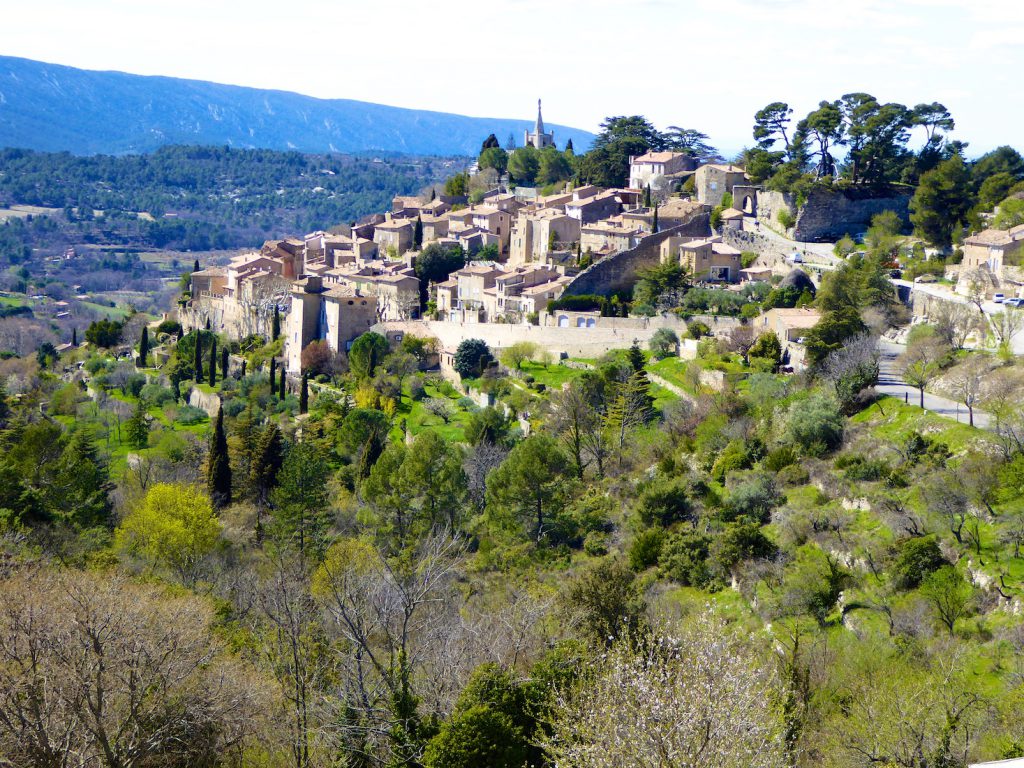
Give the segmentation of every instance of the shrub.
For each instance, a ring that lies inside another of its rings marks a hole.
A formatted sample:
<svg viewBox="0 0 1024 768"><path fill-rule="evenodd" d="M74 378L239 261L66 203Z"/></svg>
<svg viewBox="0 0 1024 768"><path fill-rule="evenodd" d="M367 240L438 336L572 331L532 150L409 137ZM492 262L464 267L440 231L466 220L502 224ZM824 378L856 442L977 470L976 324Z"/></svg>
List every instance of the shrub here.
<svg viewBox="0 0 1024 768"><path fill-rule="evenodd" d="M744 480L731 489L723 508L723 520L736 520L742 517L749 518L763 524L769 522L772 510L785 501L785 497L778 491L774 478L765 474L757 474Z"/></svg>
<svg viewBox="0 0 1024 768"><path fill-rule="evenodd" d="M425 385L422 377L415 377L410 380L409 388L410 390L410 398L414 401L421 401L426 395Z"/></svg>
<svg viewBox="0 0 1024 768"><path fill-rule="evenodd" d="M687 331L690 337L694 339L698 339L710 335L710 328L704 323L700 321L692 321L687 324Z"/></svg>
<svg viewBox="0 0 1024 768"><path fill-rule="evenodd" d="M933 536L906 539L899 543L897 556L891 571L894 585L901 589L913 589L919 586L927 576L948 564L942 554L938 544Z"/></svg>
<svg viewBox="0 0 1024 768"><path fill-rule="evenodd" d="M596 557L605 556L608 552L608 535L598 531L592 531L586 535L583 545L583 551L590 556Z"/></svg>
<svg viewBox="0 0 1024 768"><path fill-rule="evenodd" d="M777 472L786 467L793 464L797 461L798 457L795 450L790 446L781 446L769 452L763 459L762 465L767 471Z"/></svg>
<svg viewBox="0 0 1024 768"><path fill-rule="evenodd" d="M676 333L672 330L668 328L659 328L652 336L649 342L649 347L656 358L661 359L677 354L678 349L679 339Z"/></svg>
<svg viewBox="0 0 1024 768"><path fill-rule="evenodd" d="M784 467L777 473L776 478L778 484L787 487L793 487L807 484L810 478L808 470L802 466L797 464L793 464Z"/></svg>
<svg viewBox="0 0 1024 768"><path fill-rule="evenodd" d="M658 564L668 577L684 585L705 588L712 582L713 578L708 563L711 538L696 531L687 531L681 534L669 536L662 546Z"/></svg>
<svg viewBox="0 0 1024 768"><path fill-rule="evenodd" d="M142 385L139 395L143 399L150 403L161 407L176 401L174 390L168 387L164 387L154 383Z"/></svg>
<svg viewBox="0 0 1024 768"><path fill-rule="evenodd" d="M465 339L459 345L455 354L453 366L456 372L463 378L471 378L479 376L486 364L491 358L491 354L486 342L480 339Z"/></svg>
<svg viewBox="0 0 1024 768"><path fill-rule="evenodd" d="M879 459L870 459L855 454L838 457L834 463L836 469L844 470L847 478L859 481L877 481L886 478L891 470L886 461Z"/></svg>
<svg viewBox="0 0 1024 768"><path fill-rule="evenodd" d="M647 526L654 525L668 526L691 518L692 506L685 481L679 478L667 478L654 481L642 491L638 500L636 511L641 521Z"/></svg>
<svg viewBox="0 0 1024 768"><path fill-rule="evenodd" d="M712 477L719 482L723 482L729 472L749 468L752 463L744 440L737 439L730 441L714 462L711 473Z"/></svg>
<svg viewBox="0 0 1024 768"><path fill-rule="evenodd" d="M787 230L793 228L796 224L796 219L792 212L787 208L781 208L777 214L777 219L780 225Z"/></svg>
<svg viewBox="0 0 1024 768"><path fill-rule="evenodd" d="M843 420L839 407L834 398L824 393L817 393L806 399L795 402L790 406L786 419L786 434L789 441L809 455L820 455L836 448L842 443L843 433Z"/></svg>
<svg viewBox="0 0 1024 768"><path fill-rule="evenodd" d="M652 528L641 532L633 539L628 555L630 568L636 571L642 571L658 563L665 537L664 531L657 528Z"/></svg>

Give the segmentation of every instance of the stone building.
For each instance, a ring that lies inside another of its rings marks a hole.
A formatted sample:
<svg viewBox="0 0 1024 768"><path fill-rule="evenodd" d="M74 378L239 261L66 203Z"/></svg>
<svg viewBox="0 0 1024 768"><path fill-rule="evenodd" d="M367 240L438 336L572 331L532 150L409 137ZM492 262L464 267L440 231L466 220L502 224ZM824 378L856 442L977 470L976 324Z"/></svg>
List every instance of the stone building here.
<svg viewBox="0 0 1024 768"><path fill-rule="evenodd" d="M411 219L396 219L389 216L386 220L375 226L373 240L381 253L392 253L396 256L400 256L412 248L415 222Z"/></svg>
<svg viewBox="0 0 1024 768"><path fill-rule="evenodd" d="M580 220L569 216L558 208L545 208L538 211L521 212L512 225L509 256L509 265L518 266L533 262L545 262L550 251L549 247L554 240L556 249L580 241Z"/></svg>
<svg viewBox="0 0 1024 768"><path fill-rule="evenodd" d="M723 243L721 237L695 238L683 236L673 236L661 243L661 257L664 264L677 259L680 266L696 281L735 283L741 279L741 251Z"/></svg>
<svg viewBox="0 0 1024 768"><path fill-rule="evenodd" d="M1019 266L1024 252L1024 224L1006 231L993 229L988 229L964 239L962 267L966 269L986 268L1001 278L1004 266Z"/></svg>
<svg viewBox="0 0 1024 768"><path fill-rule="evenodd" d="M533 133L524 130L524 145L532 146L539 150L554 146L554 132L545 133L541 110L541 100L538 98L538 111Z"/></svg>
<svg viewBox="0 0 1024 768"><path fill-rule="evenodd" d="M721 164L707 164L698 168L695 174L695 188L698 201L706 205L717 206L721 204L723 197L726 193L732 194L733 188L738 185L746 185L747 177L744 170L738 166Z"/></svg>
<svg viewBox="0 0 1024 768"><path fill-rule="evenodd" d="M324 288L321 278L310 276L293 283L291 293L291 308L288 318L284 352L288 372L293 375L301 374L301 352L311 341L319 339L325 340L334 352L346 352L354 339L371 328L377 321L377 303L374 297L365 297L346 287Z"/></svg>
<svg viewBox="0 0 1024 768"><path fill-rule="evenodd" d="M674 180L687 176L698 167L696 159L683 153L666 151L664 152L649 152L643 155L630 158L629 187L633 189L643 189L649 185L654 189L661 189Z"/></svg>

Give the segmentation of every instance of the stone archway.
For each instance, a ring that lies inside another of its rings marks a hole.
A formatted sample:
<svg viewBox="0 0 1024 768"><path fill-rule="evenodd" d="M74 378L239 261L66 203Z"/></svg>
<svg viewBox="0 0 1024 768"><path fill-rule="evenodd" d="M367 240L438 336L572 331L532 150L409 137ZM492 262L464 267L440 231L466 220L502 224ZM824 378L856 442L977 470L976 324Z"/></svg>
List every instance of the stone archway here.
<svg viewBox="0 0 1024 768"><path fill-rule="evenodd" d="M754 203L753 199L751 195L747 195L743 198L741 211L745 214L750 215L754 215Z"/></svg>

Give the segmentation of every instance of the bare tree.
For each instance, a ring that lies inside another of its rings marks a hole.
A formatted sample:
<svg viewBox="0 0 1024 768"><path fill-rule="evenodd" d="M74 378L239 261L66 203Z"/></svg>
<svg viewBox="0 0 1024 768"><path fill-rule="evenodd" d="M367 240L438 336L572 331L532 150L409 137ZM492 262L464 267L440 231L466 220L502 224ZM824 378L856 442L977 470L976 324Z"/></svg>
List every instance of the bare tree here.
<svg viewBox="0 0 1024 768"><path fill-rule="evenodd" d="M578 690L559 696L551 734L544 745L554 764L568 768L618 768L625 765L701 768L780 768L789 764L779 701L782 689L771 665L758 658L744 641L719 621L704 617L675 637L652 638L639 643L619 642L594 665Z"/></svg>
<svg viewBox="0 0 1024 768"><path fill-rule="evenodd" d="M910 344L899 360L904 381L919 390L919 406L924 409L924 393L927 386L940 371L940 361L945 357L947 348L942 342L936 339L924 339L918 342Z"/></svg>
<svg viewBox="0 0 1024 768"><path fill-rule="evenodd" d="M729 333L728 344L730 351L740 354L743 360L745 366L749 365L749 351L758 338L752 325L748 323L734 327Z"/></svg>
<svg viewBox="0 0 1024 768"><path fill-rule="evenodd" d="M963 349L967 339L978 326L979 317L968 305L956 302L944 301L935 301L930 310L930 317L941 339L957 350Z"/></svg>
<svg viewBox="0 0 1024 768"><path fill-rule="evenodd" d="M971 357L954 372L950 379L951 386L959 401L965 405L968 410L969 424L974 427L974 409L978 404L982 394L983 379L988 367L979 357Z"/></svg>
<svg viewBox="0 0 1024 768"><path fill-rule="evenodd" d="M173 765L239 762L241 748L252 735L269 704L243 671L224 660L210 630L213 617L210 606L194 598L173 594L158 586L133 583L117 576L66 571L55 573L24 570L0 583L4 598L0 612L0 754L22 765L131 767L160 764Z"/></svg>
<svg viewBox="0 0 1024 768"><path fill-rule="evenodd" d="M989 318L989 327L998 347L1010 350L1012 346L1012 340L1024 327L1024 312L1008 309L1001 312L992 314Z"/></svg>
<svg viewBox="0 0 1024 768"><path fill-rule="evenodd" d="M509 452L507 448L487 440L483 440L469 449L463 464L467 479L467 486L471 501L478 510L483 510L486 493L486 479L488 474L503 462Z"/></svg>

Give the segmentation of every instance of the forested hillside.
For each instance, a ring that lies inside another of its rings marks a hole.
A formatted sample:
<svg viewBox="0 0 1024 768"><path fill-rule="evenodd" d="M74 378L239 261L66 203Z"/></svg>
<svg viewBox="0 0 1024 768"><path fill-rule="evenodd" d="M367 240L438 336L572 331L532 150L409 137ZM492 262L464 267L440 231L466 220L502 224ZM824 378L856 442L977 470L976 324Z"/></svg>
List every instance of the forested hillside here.
<svg viewBox="0 0 1024 768"><path fill-rule="evenodd" d="M48 151L68 151L76 154L148 152L169 144L228 145L239 148L260 148L318 153L376 151L440 155L466 155L474 153L483 137L494 131L503 138L512 133L521 142L523 129L533 128L532 105L522 104L522 119L485 118L395 107L344 99L320 99L289 92L240 87L202 81L87 70L0 55L0 146L19 147ZM555 125L560 143L572 139L578 148L584 149L593 137L589 132Z"/></svg>
<svg viewBox="0 0 1024 768"><path fill-rule="evenodd" d="M873 333L902 314L875 248L826 275L812 302L825 316L806 336L812 369L799 377L780 371L780 339L746 324L719 338L693 320L697 358L680 360L672 331L596 360L559 361L527 341L498 352L470 338L454 354L457 381L431 370L437 345L409 333L398 344L366 332L343 359L318 340L302 351L303 377L286 380L281 368L282 339L231 340L137 317L95 323L85 332L89 347L0 360L0 659L0 754L14 764L349 766L625 766L962 768L973 761L1024 755L1024 557L1021 372L1007 349L967 351L948 317L916 325L905 365L964 387L964 402L993 415L985 431L877 394L878 360ZM772 298L748 294L745 308Z"/></svg>

